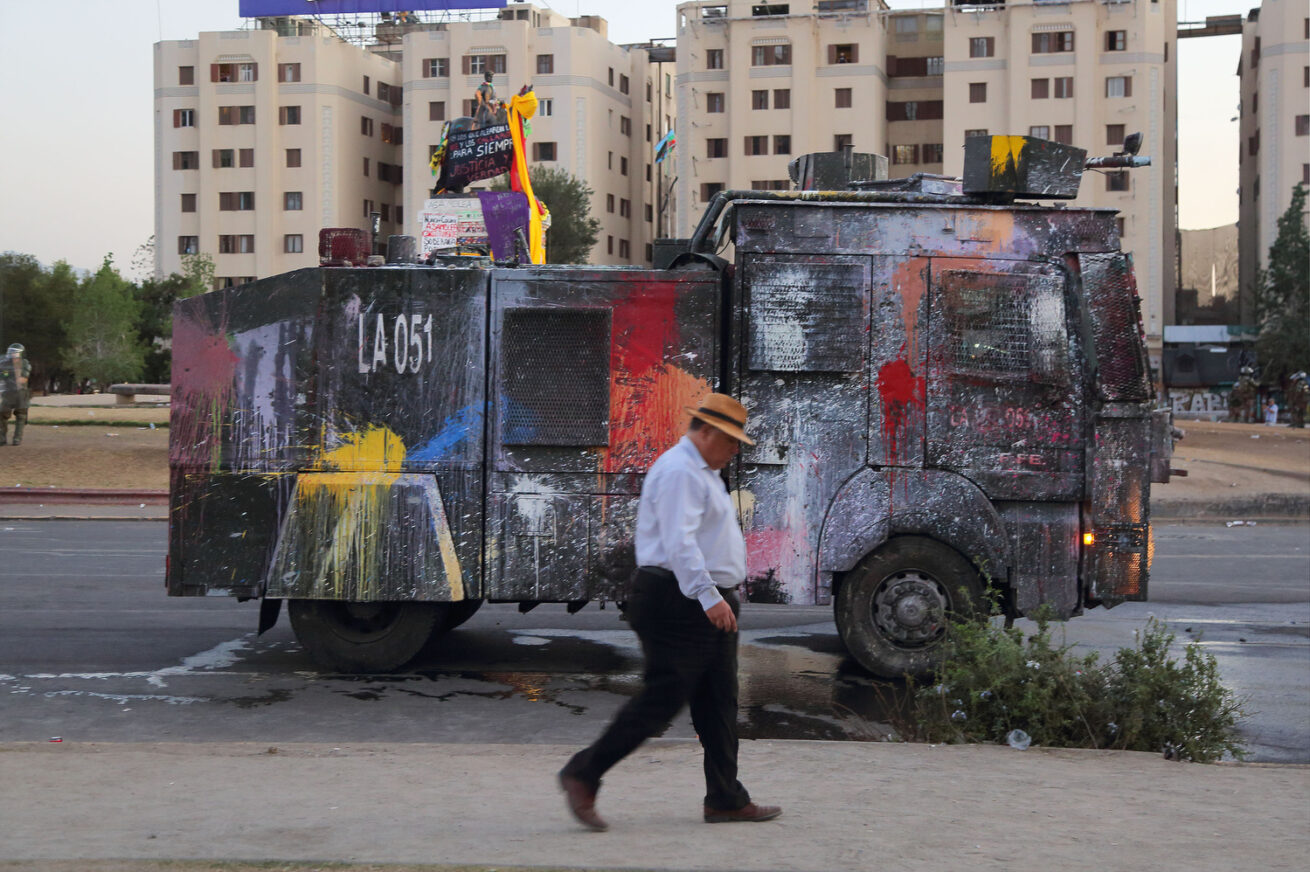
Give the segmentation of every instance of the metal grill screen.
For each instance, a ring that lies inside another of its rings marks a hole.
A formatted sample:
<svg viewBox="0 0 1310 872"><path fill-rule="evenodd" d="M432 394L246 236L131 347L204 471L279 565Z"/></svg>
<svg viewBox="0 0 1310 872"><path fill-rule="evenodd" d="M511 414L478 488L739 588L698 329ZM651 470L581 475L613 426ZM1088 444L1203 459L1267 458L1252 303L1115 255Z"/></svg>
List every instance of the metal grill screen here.
<svg viewBox="0 0 1310 872"><path fill-rule="evenodd" d="M1029 293L1027 287L1028 277L968 271L946 271L942 277L945 323L947 333L944 351L947 365L959 371L1006 375L1028 373L1030 366L1031 322Z"/></svg>
<svg viewBox="0 0 1310 872"><path fill-rule="evenodd" d="M502 341L502 442L507 445L558 446L595 446L608 444L611 318L609 310L571 310L516 307L505 311Z"/></svg>
<svg viewBox="0 0 1310 872"><path fill-rule="evenodd" d="M1122 253L1079 255L1083 285L1091 318L1094 349L1097 361L1099 388L1103 399L1114 401L1140 401L1149 399L1150 391L1146 378L1147 373L1138 297L1129 259Z"/></svg>

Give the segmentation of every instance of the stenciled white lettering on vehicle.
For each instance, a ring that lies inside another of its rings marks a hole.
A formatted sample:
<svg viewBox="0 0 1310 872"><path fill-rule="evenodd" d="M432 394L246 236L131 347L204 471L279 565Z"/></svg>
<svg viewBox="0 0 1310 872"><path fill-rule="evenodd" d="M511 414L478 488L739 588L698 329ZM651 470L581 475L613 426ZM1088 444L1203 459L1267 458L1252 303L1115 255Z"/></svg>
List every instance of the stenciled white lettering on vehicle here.
<svg viewBox="0 0 1310 872"><path fill-rule="evenodd" d="M432 340L432 314L415 313L394 315L364 312L359 318L357 324L357 358L358 372L362 374L375 373L390 367L398 374L417 374L434 359ZM370 355L366 337L372 335L372 349ZM366 324L370 319L373 323L371 328Z"/></svg>

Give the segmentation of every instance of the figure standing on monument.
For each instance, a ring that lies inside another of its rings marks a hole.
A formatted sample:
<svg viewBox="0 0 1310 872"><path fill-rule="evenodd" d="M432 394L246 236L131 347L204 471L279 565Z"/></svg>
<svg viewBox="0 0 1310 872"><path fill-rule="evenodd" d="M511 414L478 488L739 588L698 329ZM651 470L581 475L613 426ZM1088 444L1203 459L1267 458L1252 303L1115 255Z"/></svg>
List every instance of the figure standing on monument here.
<svg viewBox="0 0 1310 872"><path fill-rule="evenodd" d="M494 123L496 98L494 86L492 82L494 75L490 72L485 72L483 84L479 85L475 93L475 129L482 129L490 126Z"/></svg>
<svg viewBox="0 0 1310 872"><path fill-rule="evenodd" d="M5 445L8 437L8 424L11 413L15 420L14 434L11 445L21 446L23 433L27 422L30 399L29 379L32 365L25 355L25 346L14 342L8 348L4 358L0 362L0 445Z"/></svg>

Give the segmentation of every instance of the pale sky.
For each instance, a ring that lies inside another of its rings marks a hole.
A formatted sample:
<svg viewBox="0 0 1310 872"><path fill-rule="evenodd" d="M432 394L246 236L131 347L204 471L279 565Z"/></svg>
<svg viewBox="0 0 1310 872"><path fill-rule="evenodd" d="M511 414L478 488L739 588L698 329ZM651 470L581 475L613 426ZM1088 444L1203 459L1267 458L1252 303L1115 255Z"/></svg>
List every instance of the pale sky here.
<svg viewBox="0 0 1310 872"><path fill-rule="evenodd" d="M0 250L32 254L46 264L62 259L79 268L94 269L109 252L121 270L128 271L136 249L153 234L153 45L155 41L192 38L202 31L235 29L240 23L236 0L68 0L55 4L7 0L0 25L0 177ZM1180 223L1189 229L1223 225L1237 221L1237 125L1238 83L1236 75L1240 36L1179 41ZM568 15L598 14L608 19L610 40L620 44L675 36L675 0L535 0ZM1179 0L1179 20L1200 20L1209 15L1244 13L1259 4L1254 0ZM940 8L941 0L890 0L893 8Z"/></svg>

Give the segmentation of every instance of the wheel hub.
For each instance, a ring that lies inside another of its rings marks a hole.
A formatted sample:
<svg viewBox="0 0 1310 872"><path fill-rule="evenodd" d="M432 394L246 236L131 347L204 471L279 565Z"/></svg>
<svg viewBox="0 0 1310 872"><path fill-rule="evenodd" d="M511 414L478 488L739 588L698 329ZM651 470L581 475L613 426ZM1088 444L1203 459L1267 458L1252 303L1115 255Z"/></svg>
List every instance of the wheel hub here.
<svg viewBox="0 0 1310 872"><path fill-rule="evenodd" d="M937 580L919 570L906 570L889 575L879 586L872 600L874 622L882 635L896 645L909 648L919 648L936 642L945 632L944 616L949 606L948 599L942 586Z"/></svg>

